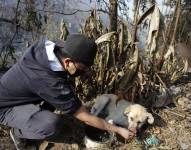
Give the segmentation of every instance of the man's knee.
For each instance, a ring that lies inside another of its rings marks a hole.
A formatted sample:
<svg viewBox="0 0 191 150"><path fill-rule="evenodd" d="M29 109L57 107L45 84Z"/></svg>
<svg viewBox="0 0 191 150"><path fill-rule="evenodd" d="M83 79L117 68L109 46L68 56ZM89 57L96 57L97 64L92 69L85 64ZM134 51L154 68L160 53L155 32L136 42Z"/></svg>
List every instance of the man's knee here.
<svg viewBox="0 0 191 150"><path fill-rule="evenodd" d="M59 132L61 125L62 127L62 122L63 122L61 118L57 115L52 113L52 112L47 111L43 111L42 113L41 111L41 117L44 117L40 120L42 121L39 121L39 127L36 131L36 135L37 133L40 137L41 138L43 139L48 138L53 136Z"/></svg>

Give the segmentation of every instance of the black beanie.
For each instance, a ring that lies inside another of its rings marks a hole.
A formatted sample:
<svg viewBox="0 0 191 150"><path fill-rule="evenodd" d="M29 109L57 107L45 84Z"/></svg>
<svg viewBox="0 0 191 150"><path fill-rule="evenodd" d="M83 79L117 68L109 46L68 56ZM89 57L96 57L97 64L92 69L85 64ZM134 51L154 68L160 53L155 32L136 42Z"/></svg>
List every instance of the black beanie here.
<svg viewBox="0 0 191 150"><path fill-rule="evenodd" d="M97 46L94 39L90 38L87 37L81 34L73 34L68 36L66 40L67 41L57 40L55 43L56 45L59 49L61 54L65 54L69 57L74 61L77 62L82 63L87 66L89 66L93 65L94 59L96 55L97 50Z"/></svg>

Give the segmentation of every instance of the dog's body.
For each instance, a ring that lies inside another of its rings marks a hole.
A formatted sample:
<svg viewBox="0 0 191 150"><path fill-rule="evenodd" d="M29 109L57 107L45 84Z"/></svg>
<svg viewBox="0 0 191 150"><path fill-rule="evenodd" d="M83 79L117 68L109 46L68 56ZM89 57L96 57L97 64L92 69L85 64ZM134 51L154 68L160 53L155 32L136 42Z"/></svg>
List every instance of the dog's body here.
<svg viewBox="0 0 191 150"><path fill-rule="evenodd" d="M135 128L139 129L147 120L151 125L154 121L154 119L152 115L153 114L148 113L144 107L138 104L134 104L129 102L126 100L122 100L118 101L118 96L113 94L103 94L97 98L95 103L91 110L91 113L96 116L98 116L108 121L112 120L114 124L122 126L128 128Z"/></svg>

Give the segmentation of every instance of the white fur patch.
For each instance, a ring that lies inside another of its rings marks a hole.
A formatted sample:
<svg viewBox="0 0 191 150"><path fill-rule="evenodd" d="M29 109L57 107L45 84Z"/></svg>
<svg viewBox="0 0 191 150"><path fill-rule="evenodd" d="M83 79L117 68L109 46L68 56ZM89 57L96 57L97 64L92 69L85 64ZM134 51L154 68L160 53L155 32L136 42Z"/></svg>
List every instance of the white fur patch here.
<svg viewBox="0 0 191 150"><path fill-rule="evenodd" d="M154 122L154 118L153 118L152 114L147 112L146 108L138 104L133 104L131 105L125 109L124 113L128 118L129 127L127 128L135 128L139 129L147 120L149 124L152 124Z"/></svg>

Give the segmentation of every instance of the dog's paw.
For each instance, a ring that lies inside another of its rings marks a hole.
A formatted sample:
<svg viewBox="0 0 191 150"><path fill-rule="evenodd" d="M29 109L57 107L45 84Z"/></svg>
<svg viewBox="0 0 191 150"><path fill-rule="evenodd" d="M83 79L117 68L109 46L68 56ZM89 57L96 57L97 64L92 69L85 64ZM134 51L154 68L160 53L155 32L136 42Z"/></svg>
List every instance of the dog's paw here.
<svg viewBox="0 0 191 150"><path fill-rule="evenodd" d="M154 118L151 113L147 113L146 116L147 114L147 121L149 124L153 124L154 122Z"/></svg>

